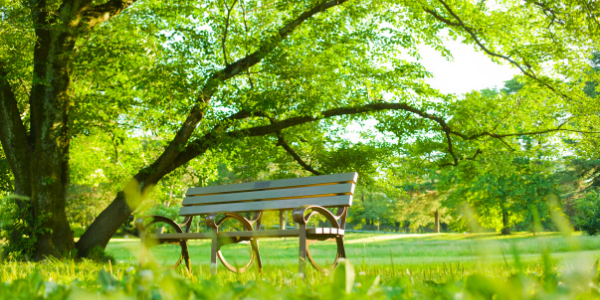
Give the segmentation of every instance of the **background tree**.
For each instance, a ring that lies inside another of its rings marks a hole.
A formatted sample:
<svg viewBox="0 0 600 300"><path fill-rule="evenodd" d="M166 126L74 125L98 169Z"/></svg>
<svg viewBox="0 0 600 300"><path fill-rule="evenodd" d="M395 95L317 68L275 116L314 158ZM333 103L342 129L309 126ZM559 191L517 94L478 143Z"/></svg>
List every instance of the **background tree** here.
<svg viewBox="0 0 600 300"><path fill-rule="evenodd" d="M528 223L527 229L536 232L536 223L550 216L549 212L557 203L550 203L548 199L550 195L557 195L557 185L552 179L548 171L549 167L530 160L517 157L512 160L477 163L475 162L466 163L445 176L449 176L439 182L448 190L448 197L444 204L453 209L459 214L464 213L461 211L463 203L468 203L475 211L479 222L483 227L494 228L503 234L510 234L511 227L520 222Z"/></svg>

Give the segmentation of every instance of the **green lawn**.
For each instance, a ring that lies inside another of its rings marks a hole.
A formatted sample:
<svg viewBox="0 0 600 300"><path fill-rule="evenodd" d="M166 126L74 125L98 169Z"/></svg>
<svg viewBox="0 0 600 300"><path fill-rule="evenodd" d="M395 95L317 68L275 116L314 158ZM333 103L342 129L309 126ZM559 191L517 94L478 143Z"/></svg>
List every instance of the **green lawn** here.
<svg viewBox="0 0 600 300"><path fill-rule="evenodd" d="M600 257L600 237L584 236L574 236L567 239L557 234L546 234L534 237L530 233L507 236L491 234L371 234L349 233L345 239L347 257L356 265L364 264L371 265L412 265L434 265L444 263L463 263L472 264L513 262L515 250L523 261L537 260L546 249L550 252L552 257L566 263L576 259L590 262ZM270 266L297 264L298 258L298 239L289 238L285 239L260 239L261 256L265 265ZM115 257L118 262L137 263L139 248L139 239L113 239L107 247L107 252ZM210 240L190 241L189 250L193 265L208 265L210 261ZM311 252L319 263L325 264L333 260L335 253L335 242L316 242L310 246ZM232 263L244 264L249 258L249 247L245 245L231 245L223 248L224 255ZM178 257L179 245L162 245L152 250L158 262L168 263Z"/></svg>
<svg viewBox="0 0 600 300"><path fill-rule="evenodd" d="M502 236L491 234L434 234L416 235L394 234L350 234L346 238L348 259L354 266L339 267L330 275L319 274L309 267L304 281L298 275L298 239L266 239L259 241L265 267L262 273L252 270L243 274L234 274L220 267L217 276L211 276L209 267L210 245L209 241L194 241L189 244L193 266L191 274L181 267L173 271L148 266L150 270L137 269L139 239L112 239L106 251L116 259L117 264L51 259L40 263L24 262L5 262L0 265L0 299L278 299L562 299L600 299L600 285L596 262L600 256L600 237L578 236L567 238L550 233L535 237L525 233ZM319 263L331 263L336 246L331 241L310 245ZM223 250L231 262L245 263L249 256L248 245L236 245ZM178 246L163 245L153 251L159 261L174 260L179 254ZM356 276L348 277L348 270L355 272Z"/></svg>

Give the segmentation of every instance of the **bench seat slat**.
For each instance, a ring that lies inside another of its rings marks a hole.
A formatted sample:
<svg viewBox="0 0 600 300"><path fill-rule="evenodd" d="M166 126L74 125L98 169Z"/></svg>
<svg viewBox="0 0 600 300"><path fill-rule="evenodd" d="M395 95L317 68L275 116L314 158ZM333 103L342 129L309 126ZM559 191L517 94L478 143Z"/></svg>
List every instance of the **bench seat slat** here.
<svg viewBox="0 0 600 300"><path fill-rule="evenodd" d="M258 182L216 186L191 188L186 191L186 196L193 196L213 194L232 193L245 191L258 190L276 189L296 187L307 186L314 186L339 183L356 183L358 174L353 172L354 173L347 173L298 178L278 180Z"/></svg>
<svg viewBox="0 0 600 300"><path fill-rule="evenodd" d="M354 183L346 183L344 184L339 184L307 187L286 189L270 190L236 193L225 194L205 196L188 197L184 199L182 204L183 206L196 205L203 205L221 203L242 202L246 201L269 200L303 198L312 198L320 196L348 195L353 193L354 189Z"/></svg>
<svg viewBox="0 0 600 300"><path fill-rule="evenodd" d="M317 205L325 207L342 206L351 206L352 202L352 195L344 195L340 196L323 197L309 198L304 198L288 200L278 200L234 203L196 206L185 206L180 209L179 215L184 216L222 212L245 212L264 211L279 210L294 209L304 205Z"/></svg>
<svg viewBox="0 0 600 300"><path fill-rule="evenodd" d="M217 234L221 237L225 237L236 238L234 237L249 238L253 237L257 238L278 237L298 237L300 232L299 229L290 229L288 230L272 230L250 231L226 232L221 232ZM147 238L154 239L168 240L195 239L211 239L212 237L211 232L205 232L203 233L178 233L156 234L149 234ZM314 235L344 235L344 229L328 228L307 228L307 233L309 236Z"/></svg>

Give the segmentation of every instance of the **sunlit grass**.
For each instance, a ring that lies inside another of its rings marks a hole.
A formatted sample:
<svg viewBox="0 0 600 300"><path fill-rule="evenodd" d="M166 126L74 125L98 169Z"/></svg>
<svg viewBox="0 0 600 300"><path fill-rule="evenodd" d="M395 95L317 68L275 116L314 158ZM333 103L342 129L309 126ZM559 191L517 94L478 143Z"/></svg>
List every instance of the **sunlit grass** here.
<svg viewBox="0 0 600 300"><path fill-rule="evenodd" d="M391 264L392 260L397 264L406 264L473 263L483 260L489 262L497 262L512 261L513 257L512 253L516 251L524 260L537 259L542 252L547 250L558 259L563 260L570 257L594 259L600 255L600 237L576 235L569 239L553 233L533 236L529 233L519 233L508 236L493 234L450 234L406 235L392 234L380 235L351 233L345 238L347 258L360 265L364 260L367 264ZM260 250L264 265L279 265L298 264L298 239L289 238L285 239L260 239ZM113 255L118 262L134 263L138 261L139 249L139 239L120 239L111 241L107 248L107 252ZM189 241L189 251L193 265L207 265L210 261L210 240ZM318 262L331 261L335 254L335 242L319 242L310 246ZM229 260L248 256L248 246L240 245L230 250L224 247L225 253ZM157 252L157 260L177 257L180 252L179 246L169 245ZM245 263L244 259L239 259L239 264Z"/></svg>
<svg viewBox="0 0 600 300"><path fill-rule="evenodd" d="M600 257L600 237L576 236L567 239L557 234L546 234L534 237L526 233L519 233L507 237L488 234L391 235L349 234L346 239L348 257L356 273L352 299L378 298L382 299L403 298L427 299L449 295L460 298L461 293L475 293L482 289L505 295L503 299L524 299L529 297L541 299L550 294L568 299L576 296L583 300L600 296L597 279L597 262ZM261 239L260 244L265 269L260 273L255 265L248 273L234 274L221 266L216 276L210 274L210 241L190 241L190 254L193 262L191 273L182 266L169 272L149 265L154 271L148 273L138 268L139 239L112 239L107 248L107 253L115 257L116 263L97 263L87 260L80 261L49 259L41 263L23 262L3 262L0 269L0 296L19 293L19 299L27 299L32 295L47 297L48 287L55 294L49 299L97 299L98 295L114 298L126 295L149 299L190 299L190 295L206 294L210 296L237 299L251 298L292 299L330 299L343 292L343 287L329 287L334 281L334 275L319 273L307 266L306 281L298 275L298 239ZM336 246L332 242L311 246L319 263L331 262ZM248 257L248 245L235 245L225 252L231 264L243 264ZM167 246L155 252L158 261L173 261L180 253L179 246ZM529 294L514 294L518 286L526 286ZM178 298L173 295L180 292L184 295ZM157 298L156 293L163 295Z"/></svg>

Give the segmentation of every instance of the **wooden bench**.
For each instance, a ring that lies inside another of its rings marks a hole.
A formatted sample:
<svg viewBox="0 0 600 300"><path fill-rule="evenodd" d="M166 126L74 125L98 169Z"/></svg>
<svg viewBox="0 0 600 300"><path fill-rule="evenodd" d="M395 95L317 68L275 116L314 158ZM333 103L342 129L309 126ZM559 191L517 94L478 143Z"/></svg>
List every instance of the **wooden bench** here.
<svg viewBox="0 0 600 300"><path fill-rule="evenodd" d="M238 184L187 189L179 215L186 217L181 225L165 217L159 216L148 216L139 218L134 222L140 233L141 244L140 265L144 264L147 260L155 262L147 248L166 243L180 244L182 253L178 261L171 267L177 267L183 260L191 272L187 241L195 239L211 239L211 273L217 273L217 257L227 269L233 272L245 272L256 259L260 271L263 268L259 250L258 238L287 237L299 237L299 273L304 275L306 259L318 270L323 272L329 269L319 266L312 257L308 248L309 243L316 240L335 239L337 246L337 254L331 267L335 266L339 258L346 258L343 239L347 212L352 203L352 196L358 175L356 172L339 174ZM293 210L293 220L298 224L298 228L283 230L261 230L261 223L264 211ZM221 246L249 241L251 252L249 262L242 267L237 268L228 263L221 251ZM205 221L211 232L190 233L192 221L195 216L205 216ZM308 221L316 214L323 215L332 226L323 228L307 228ZM239 220L245 231L223 232L218 229L228 219ZM157 223L171 227L174 233L147 232L150 226ZM240 213L252 213L250 218L243 217ZM338 208L334 214L328 208Z"/></svg>

